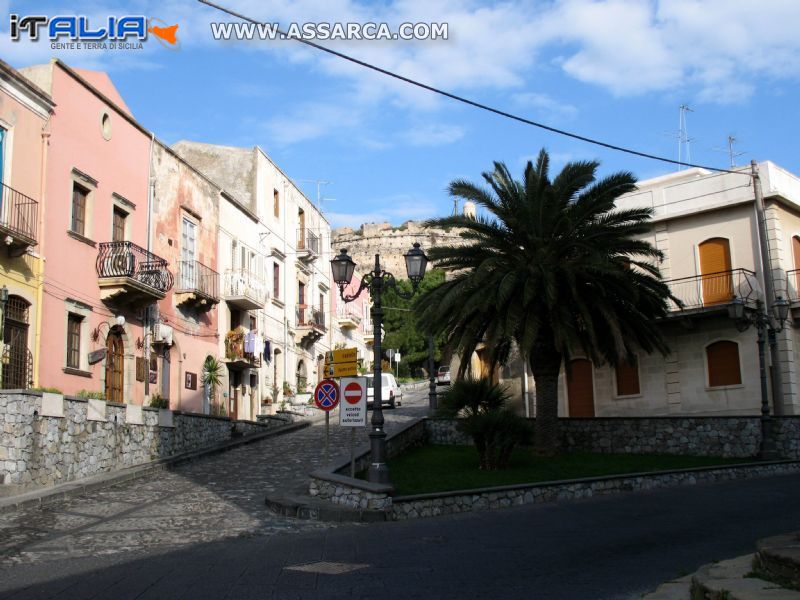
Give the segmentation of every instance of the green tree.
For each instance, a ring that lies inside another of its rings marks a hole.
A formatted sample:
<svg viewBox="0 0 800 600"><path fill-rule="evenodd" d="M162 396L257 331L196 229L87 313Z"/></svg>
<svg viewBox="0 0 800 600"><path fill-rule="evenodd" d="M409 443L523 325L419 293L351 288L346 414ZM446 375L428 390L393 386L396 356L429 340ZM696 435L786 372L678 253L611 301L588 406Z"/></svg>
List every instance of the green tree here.
<svg viewBox="0 0 800 600"><path fill-rule="evenodd" d="M444 272L440 269L433 269L425 275L418 289L417 295L409 299L402 298L391 289L384 293L382 300L384 312L383 323L386 334L382 342L382 348L399 350L401 354L399 372L401 376L413 376L421 368L428 369L428 335L419 329L413 307L419 296L444 283ZM440 335L434 339L434 358L437 363L442 359L442 348L445 340L444 336ZM405 294L413 289L409 280L400 280L396 283ZM397 364L392 362L392 372Z"/></svg>
<svg viewBox="0 0 800 600"><path fill-rule="evenodd" d="M598 364L632 360L635 350L669 352L655 320L667 314L669 291L654 263L663 255L641 236L649 232L650 208L615 209L616 198L635 189L635 177L627 171L596 179L597 161L569 162L552 181L549 176L549 155L542 149L535 164L527 162L522 181L515 181L504 164L496 161L492 172L482 173L488 189L460 179L450 183L449 194L481 205L488 215L475 218L453 216L430 221L429 225L459 227L471 245L432 248L428 255L441 267L454 270L453 278L425 294L416 305L421 325L428 331L446 334L449 343L462 355L461 373L465 370L472 353L480 342L486 342L492 363L506 360L513 340L530 365L536 386L536 448L540 454L555 455L558 447L557 384L560 368L581 352Z"/></svg>

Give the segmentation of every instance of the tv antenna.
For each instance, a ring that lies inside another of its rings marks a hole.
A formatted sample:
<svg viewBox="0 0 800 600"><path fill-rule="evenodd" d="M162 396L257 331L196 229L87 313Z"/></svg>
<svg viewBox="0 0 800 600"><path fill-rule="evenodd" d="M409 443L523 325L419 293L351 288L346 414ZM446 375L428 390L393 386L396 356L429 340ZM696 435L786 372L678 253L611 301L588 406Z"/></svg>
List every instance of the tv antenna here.
<svg viewBox="0 0 800 600"><path fill-rule="evenodd" d="M311 179L300 179L297 181L307 183L312 183L316 184L317 192L317 209L321 212L321 205L323 201L330 201L335 200L328 198L322 198L321 191L321 186L325 185L329 185L333 183L332 181L321 180Z"/></svg>
<svg viewBox="0 0 800 600"><path fill-rule="evenodd" d="M459 203L458 198L454 198L453 201L453 205L452 216L458 216L459 212Z"/></svg>
<svg viewBox="0 0 800 600"><path fill-rule="evenodd" d="M731 169L736 167L735 160L736 158L747 153L743 152L744 151L738 152L735 149L735 143L739 140L733 135L729 135L727 138L727 148L713 148L713 150L721 152L727 152L729 156L730 165Z"/></svg>
<svg viewBox="0 0 800 600"><path fill-rule="evenodd" d="M678 152L678 156L679 168L684 168L683 163L691 163L691 155L690 144L693 139L688 136L686 121L686 112L695 112L686 104L681 104L679 108Z"/></svg>

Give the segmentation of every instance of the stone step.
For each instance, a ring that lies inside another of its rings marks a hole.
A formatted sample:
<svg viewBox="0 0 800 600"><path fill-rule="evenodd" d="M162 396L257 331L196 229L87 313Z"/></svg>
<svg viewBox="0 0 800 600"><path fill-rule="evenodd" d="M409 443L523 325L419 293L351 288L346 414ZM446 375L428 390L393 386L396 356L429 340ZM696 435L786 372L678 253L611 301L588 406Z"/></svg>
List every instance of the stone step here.
<svg viewBox="0 0 800 600"><path fill-rule="evenodd" d="M653 592L643 596L643 599L650 600L686 600L691 598L691 593L692 575L688 575L677 579L666 582L661 585Z"/></svg>
<svg viewBox="0 0 800 600"><path fill-rule="evenodd" d="M775 583L753 577L747 577L753 570L754 553L703 566L692 577L691 600L800 600L800 592L786 589Z"/></svg>
<svg viewBox="0 0 800 600"><path fill-rule="evenodd" d="M786 581L794 587L800 587L800 532L792 532L792 533L769 537L758 541L756 558L758 569L782 581Z"/></svg>

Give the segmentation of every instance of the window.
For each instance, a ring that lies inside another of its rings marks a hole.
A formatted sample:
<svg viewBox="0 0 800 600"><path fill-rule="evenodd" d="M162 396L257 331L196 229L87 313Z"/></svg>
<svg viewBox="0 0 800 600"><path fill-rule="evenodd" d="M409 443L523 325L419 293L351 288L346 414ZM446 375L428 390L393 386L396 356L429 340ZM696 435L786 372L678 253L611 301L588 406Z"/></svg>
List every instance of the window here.
<svg viewBox="0 0 800 600"><path fill-rule="evenodd" d="M86 231L86 209L89 190L73 182L72 210L71 231L85 237Z"/></svg>
<svg viewBox="0 0 800 600"><path fill-rule="evenodd" d="M708 374L708 383L709 387L714 387L734 385L738 385L742 383L739 357L738 344L731 341L719 341L708 345L706 348L706 354Z"/></svg>
<svg viewBox="0 0 800 600"><path fill-rule="evenodd" d="M273 192L274 210L274 214L275 218L280 218L280 204L279 193L277 189L274 189Z"/></svg>
<svg viewBox="0 0 800 600"><path fill-rule="evenodd" d="M118 207L114 207L113 214L112 241L117 242L125 241L125 228L127 213Z"/></svg>
<svg viewBox="0 0 800 600"><path fill-rule="evenodd" d="M80 369L80 349L81 327L83 320L82 316L70 312L68 316L67 333L67 355L66 366L75 369Z"/></svg>
<svg viewBox="0 0 800 600"><path fill-rule="evenodd" d="M280 298L280 266L276 261L273 265L273 296L276 300Z"/></svg>
<svg viewBox="0 0 800 600"><path fill-rule="evenodd" d="M616 375L617 395L621 396L636 395L640 394L640 388L638 366L638 362L635 358L632 362L624 361L620 363L616 366Z"/></svg>

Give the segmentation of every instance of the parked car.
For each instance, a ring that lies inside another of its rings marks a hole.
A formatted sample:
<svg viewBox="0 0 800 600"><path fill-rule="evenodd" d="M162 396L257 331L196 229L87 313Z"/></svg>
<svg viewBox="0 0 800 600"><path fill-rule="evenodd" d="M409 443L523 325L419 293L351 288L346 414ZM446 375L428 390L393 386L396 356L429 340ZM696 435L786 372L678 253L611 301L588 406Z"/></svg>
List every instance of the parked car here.
<svg viewBox="0 0 800 600"><path fill-rule="evenodd" d="M449 385L451 382L450 367L443 365L438 368L436 376L436 386L445 385Z"/></svg>
<svg viewBox="0 0 800 600"><path fill-rule="evenodd" d="M387 373L382 373L381 377L382 383L381 397L382 403L382 407L387 406L392 409L402 404L402 399L403 393L393 374ZM367 402L369 408L374 404L374 393L373 389L374 375L367 375Z"/></svg>

